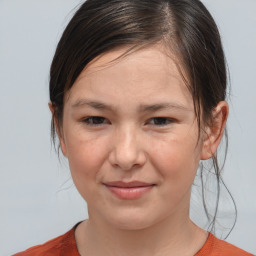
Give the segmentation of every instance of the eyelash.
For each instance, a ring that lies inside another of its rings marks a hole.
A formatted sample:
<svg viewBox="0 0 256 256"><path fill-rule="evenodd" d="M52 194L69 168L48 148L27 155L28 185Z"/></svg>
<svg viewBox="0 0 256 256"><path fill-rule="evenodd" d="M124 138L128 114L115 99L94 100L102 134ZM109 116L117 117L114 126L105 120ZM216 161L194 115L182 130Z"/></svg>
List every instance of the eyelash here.
<svg viewBox="0 0 256 256"><path fill-rule="evenodd" d="M83 123L84 123L89 126L100 126L105 124L109 124L109 123L106 118L99 116L90 116L92 117L88 117L84 119L83 118ZM148 120L150 121L147 121L147 124L154 125L161 127L166 126L173 123L175 120L170 118L164 117L154 117ZM152 124L151 121L157 122L153 124ZM164 124L163 122L164 120ZM159 124L156 124L157 123Z"/></svg>
<svg viewBox="0 0 256 256"><path fill-rule="evenodd" d="M161 124L155 124L153 125L162 126L166 126L174 122L174 120L170 118L162 117L153 117L155 118L151 118L150 121L152 120L157 121L159 122L159 120ZM166 121L165 122L163 125L162 121Z"/></svg>
<svg viewBox="0 0 256 256"><path fill-rule="evenodd" d="M83 123L84 123L89 126L100 126L105 124L106 122L104 121L108 120L103 117L99 116L92 116L90 117L85 118L87 119L83 119ZM100 120L104 122L99 122L101 123L97 122ZM97 121L96 122L96 123L93 122Z"/></svg>

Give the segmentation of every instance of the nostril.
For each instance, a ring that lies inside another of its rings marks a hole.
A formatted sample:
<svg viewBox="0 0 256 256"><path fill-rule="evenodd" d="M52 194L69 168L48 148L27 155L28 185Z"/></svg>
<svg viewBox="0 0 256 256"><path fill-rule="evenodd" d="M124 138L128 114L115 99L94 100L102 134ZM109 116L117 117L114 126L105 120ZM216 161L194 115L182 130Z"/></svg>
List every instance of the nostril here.
<svg viewBox="0 0 256 256"><path fill-rule="evenodd" d="M128 150L120 151L116 150L112 151L109 156L109 160L110 164L116 168L117 167L123 170L128 171L132 169L140 167L144 165L146 161L146 156L142 150L140 151L136 150L136 151L129 152Z"/></svg>

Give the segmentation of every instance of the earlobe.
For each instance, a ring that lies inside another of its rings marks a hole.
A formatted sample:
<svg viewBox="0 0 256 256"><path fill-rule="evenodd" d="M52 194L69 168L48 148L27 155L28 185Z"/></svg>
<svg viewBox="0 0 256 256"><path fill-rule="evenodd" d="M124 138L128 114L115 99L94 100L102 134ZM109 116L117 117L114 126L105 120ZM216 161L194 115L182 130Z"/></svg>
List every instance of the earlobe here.
<svg viewBox="0 0 256 256"><path fill-rule="evenodd" d="M48 106L52 114L52 117L54 117L54 107L51 101L50 103L49 101Z"/></svg>
<svg viewBox="0 0 256 256"><path fill-rule="evenodd" d="M67 157L67 153L66 146L64 139L59 137L60 145L63 155Z"/></svg>
<svg viewBox="0 0 256 256"><path fill-rule="evenodd" d="M51 101L50 103L49 101L48 105L50 110L52 114L52 119L54 123L55 130L57 134L58 138L60 142L60 145L63 155L67 157L67 153L66 146L64 139L64 137L60 131L59 128L59 126L56 119L55 112L56 111Z"/></svg>
<svg viewBox="0 0 256 256"><path fill-rule="evenodd" d="M212 146L211 148L212 142L212 138L210 134L211 134L210 129L208 126L205 131L204 129L203 139L202 137L202 139L203 143L201 153L201 160L207 160L211 158L214 153L212 150Z"/></svg>
<svg viewBox="0 0 256 256"><path fill-rule="evenodd" d="M218 103L218 104L215 108L212 113L212 120L211 125L206 127L203 136L203 143L201 153L201 160L206 160L212 157L215 153L221 141L224 132L227 119L229 110L228 105L226 101L222 101Z"/></svg>

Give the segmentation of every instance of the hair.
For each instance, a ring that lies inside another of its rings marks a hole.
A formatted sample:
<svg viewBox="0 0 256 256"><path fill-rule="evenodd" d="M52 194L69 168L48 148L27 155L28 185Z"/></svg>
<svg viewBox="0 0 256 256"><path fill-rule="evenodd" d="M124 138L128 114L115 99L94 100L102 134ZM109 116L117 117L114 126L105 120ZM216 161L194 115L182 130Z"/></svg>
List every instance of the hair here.
<svg viewBox="0 0 256 256"><path fill-rule="evenodd" d="M195 112L199 130L206 123L210 125L213 119L212 112L219 102L226 99L227 83L227 72L225 59L220 36L216 23L204 5L198 0L87 0L79 8L65 29L57 47L50 70L50 100L53 104L54 110L51 127L52 140L55 146L56 130L61 130L64 104L64 96L71 88L77 78L87 64L97 57L105 53L121 47L130 47L126 53L161 42L178 60L178 67L193 99ZM221 168L216 153L212 158L217 184L216 206L212 220L204 202L204 209L209 221L209 228L213 231L218 209L220 190L220 183L224 184L221 177ZM202 195L205 200L203 178L202 177ZM201 167L201 176L203 172Z"/></svg>

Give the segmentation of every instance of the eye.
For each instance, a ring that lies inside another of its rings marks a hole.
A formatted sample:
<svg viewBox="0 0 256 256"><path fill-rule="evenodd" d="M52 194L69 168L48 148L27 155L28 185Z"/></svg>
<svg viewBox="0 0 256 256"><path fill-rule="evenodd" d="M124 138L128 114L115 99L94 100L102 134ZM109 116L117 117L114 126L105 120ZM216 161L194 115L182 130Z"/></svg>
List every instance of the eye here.
<svg viewBox="0 0 256 256"><path fill-rule="evenodd" d="M159 126L165 126L170 124L174 122L174 120L170 118L160 117L154 117L156 118L152 118L149 120L149 124Z"/></svg>
<svg viewBox="0 0 256 256"><path fill-rule="evenodd" d="M87 119L83 119L83 123L87 124L85 125L95 126L99 126L105 124L109 123L108 122L106 118L98 116L93 116L89 117L85 118Z"/></svg>

